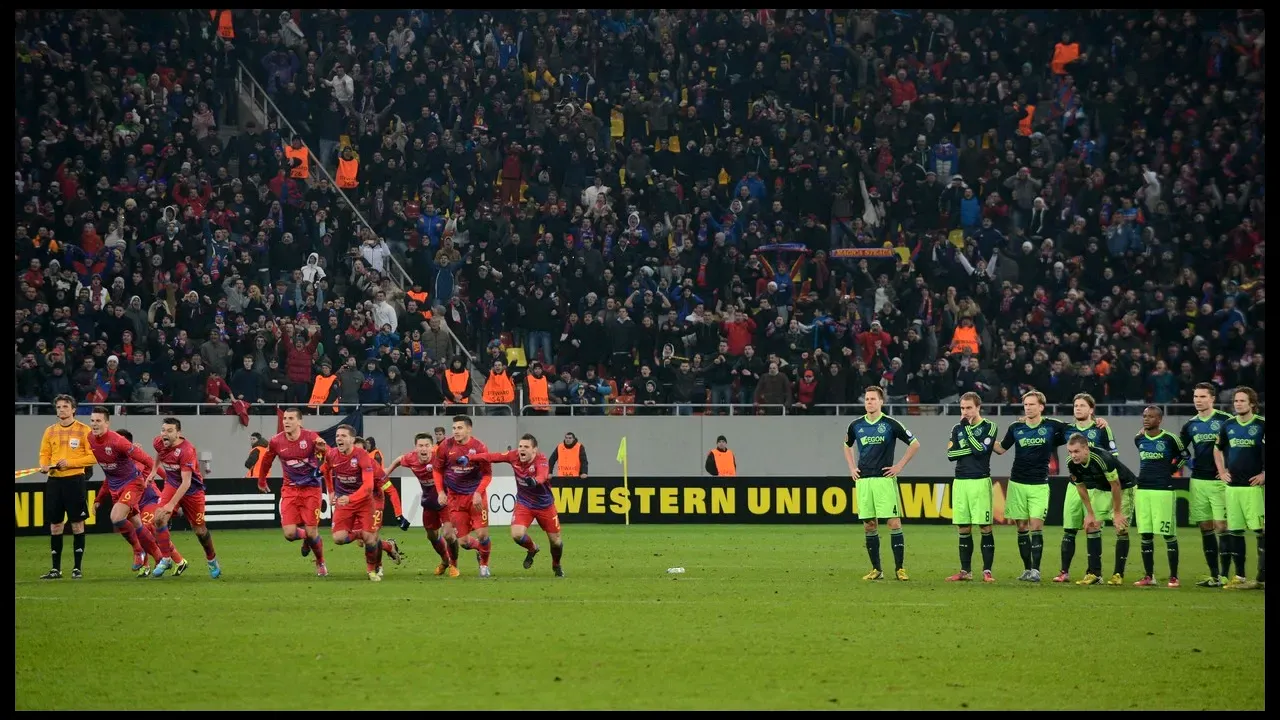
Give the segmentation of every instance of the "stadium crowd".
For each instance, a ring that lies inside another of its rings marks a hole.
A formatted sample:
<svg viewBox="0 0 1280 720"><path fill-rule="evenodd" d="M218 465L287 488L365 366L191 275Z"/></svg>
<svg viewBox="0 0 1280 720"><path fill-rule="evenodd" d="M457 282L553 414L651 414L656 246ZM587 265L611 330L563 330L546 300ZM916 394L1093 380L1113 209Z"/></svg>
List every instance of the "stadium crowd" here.
<svg viewBox="0 0 1280 720"><path fill-rule="evenodd" d="M1188 403L1195 382L1250 385L1264 395L1264 25L1261 11L980 11L672 10L554 11L100 11L15 11L16 394L20 403L48 403L61 392L92 403L225 403L241 415L284 402L376 406L523 399L531 406L637 404L654 413L691 412L708 402L752 404L764 412L821 412L882 384L892 402L940 403L971 390L998 404L1036 387L1055 405L1084 390L1103 403ZM235 79L242 63L302 136L259 124L238 102ZM450 329L476 357L473 366L456 350ZM398 287L394 264L412 279Z"/></svg>

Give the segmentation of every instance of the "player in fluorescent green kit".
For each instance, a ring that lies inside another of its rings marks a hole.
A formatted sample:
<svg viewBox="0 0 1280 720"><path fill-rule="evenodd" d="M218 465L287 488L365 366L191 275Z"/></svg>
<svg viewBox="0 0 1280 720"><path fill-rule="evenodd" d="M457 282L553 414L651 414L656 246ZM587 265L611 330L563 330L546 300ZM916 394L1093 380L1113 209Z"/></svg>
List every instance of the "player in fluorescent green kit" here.
<svg viewBox="0 0 1280 720"><path fill-rule="evenodd" d="M1142 413L1143 432L1137 435L1134 440L1140 460L1135 503L1138 530L1141 538L1141 551L1145 574L1135 585L1140 586L1152 586L1157 584L1154 578L1154 537L1157 532L1164 537L1170 569L1168 588L1180 587L1178 576L1179 547L1176 532L1174 474L1183 464L1184 448L1179 437L1162 429L1163 410L1156 406L1148 406Z"/></svg>
<svg viewBox="0 0 1280 720"><path fill-rule="evenodd" d="M1086 531L1087 569L1085 577L1076 583L1080 585L1101 584L1102 569L1101 558L1102 550L1101 523L1110 519L1117 533L1116 570L1108 584L1121 585L1128 555L1128 523L1133 511L1134 486L1136 479L1131 471L1110 453L1093 449L1084 434L1076 433L1068 441L1068 471L1072 487L1066 491L1077 496L1083 514L1082 525Z"/></svg>
<svg viewBox="0 0 1280 720"><path fill-rule="evenodd" d="M880 559L880 538L878 532L878 520L886 520L889 525L897 579L904 582L909 579L904 566L905 547L899 510L899 491L897 477L918 451L920 443L901 423L880 412L885 398L883 389L878 386L868 386L864 392L865 414L848 425L844 452L855 487L858 516L863 519L867 550L873 569L864 576L863 580L879 580L883 578ZM894 444L899 440L909 446L902 460L894 464ZM853 454L857 447L856 462Z"/></svg>
<svg viewBox="0 0 1280 720"><path fill-rule="evenodd" d="M1105 422L1094 417L1096 402L1089 393L1080 393L1075 396L1073 403L1073 423L1067 425L1065 433L1068 441L1076 435L1083 435L1092 451L1117 456L1117 448L1112 430ZM1075 553L1077 532L1084 527L1085 508L1078 493L1069 491L1064 495L1063 514L1063 535L1061 549L1061 571L1054 579L1055 583L1069 582L1069 571ZM1126 535L1123 540L1127 558L1128 540ZM1083 582L1079 584L1096 584L1092 582Z"/></svg>
<svg viewBox="0 0 1280 720"><path fill-rule="evenodd" d="M946 457L956 465L951 495L953 512L953 524L957 526L959 537L960 572L948 577L948 581L972 581L971 563L973 552L972 527L978 525L981 535L981 550L983 565L982 582L994 582L992 571L994 552L994 538L992 532L992 482L990 470L990 457L998 432L997 424L981 416L981 399L975 392L964 393L960 400L962 420L953 427Z"/></svg>
<svg viewBox="0 0 1280 720"><path fill-rule="evenodd" d="M1050 459L1055 455L1057 447L1066 443L1066 424L1054 419L1042 417L1045 401L1043 393L1032 391L1022 396L1025 418L1010 425L1002 439L993 449L997 454L1003 454L1011 448L1016 448L1008 486L1005 508L1005 517L1014 520L1018 531L1017 542L1024 565L1024 571L1017 580L1040 583L1040 562L1043 550L1043 523L1048 510L1049 494L1048 476Z"/></svg>
<svg viewBox="0 0 1280 720"><path fill-rule="evenodd" d="M1221 587L1231 576L1231 554L1227 551L1230 541L1227 535L1226 484L1219 479L1214 455L1222 425L1233 416L1214 408L1213 403L1218 390L1212 383L1201 383L1194 386L1193 401L1197 414L1185 423L1179 436L1188 454L1191 470L1189 485L1190 495L1189 521L1198 524L1202 534L1202 546L1210 577L1195 584L1200 587Z"/></svg>
<svg viewBox="0 0 1280 720"><path fill-rule="evenodd" d="M1233 407L1237 415L1223 424L1214 456L1220 477L1226 484L1227 524L1230 540L1230 552L1235 561L1236 571L1235 577L1225 585L1225 589L1257 589L1265 586L1265 527L1264 520L1265 490L1265 417L1256 414L1258 399L1256 392L1250 387L1237 387L1233 394ZM1258 572L1256 581L1248 581L1245 571L1246 543L1244 534L1246 530L1254 530L1257 542Z"/></svg>

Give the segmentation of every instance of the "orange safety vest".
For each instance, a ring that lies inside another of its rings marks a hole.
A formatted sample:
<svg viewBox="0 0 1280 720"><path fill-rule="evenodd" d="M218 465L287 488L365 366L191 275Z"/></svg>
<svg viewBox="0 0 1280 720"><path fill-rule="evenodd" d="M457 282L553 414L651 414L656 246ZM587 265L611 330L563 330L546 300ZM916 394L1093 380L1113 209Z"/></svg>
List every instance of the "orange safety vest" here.
<svg viewBox="0 0 1280 720"><path fill-rule="evenodd" d="M337 375L331 375L327 377L318 374L315 379L312 392L308 402L308 406L313 407L318 407L324 404L326 400L329 396L334 384L337 380ZM339 408L339 404L337 398L335 398L332 407L332 411L336 414Z"/></svg>
<svg viewBox="0 0 1280 720"><path fill-rule="evenodd" d="M1032 134L1032 124L1036 109L1035 105L1028 104L1024 107L1028 112L1027 116L1019 122L1018 134L1028 137Z"/></svg>
<svg viewBox="0 0 1280 720"><path fill-rule="evenodd" d="M428 302L429 296L426 291L417 292L409 291L405 293L407 297L416 301L424 318L429 320L433 315L430 311Z"/></svg>
<svg viewBox="0 0 1280 720"><path fill-rule="evenodd" d="M527 375L526 380L529 403L533 406L539 408L547 408L550 404L548 388L548 384L546 376L540 378L536 378L532 375Z"/></svg>
<svg viewBox="0 0 1280 720"><path fill-rule="evenodd" d="M445 405L459 403L463 404L469 404L469 398L465 394L469 378L469 371L465 369L459 372L449 369L445 373L446 386L451 396L445 399ZM461 396L461 401L454 401L450 399L455 394Z"/></svg>
<svg viewBox="0 0 1280 720"><path fill-rule="evenodd" d="M253 468L247 471L244 477L249 478L257 478L262 468L266 453L265 454L266 447L255 446L254 448L258 453L255 463Z"/></svg>
<svg viewBox="0 0 1280 720"><path fill-rule="evenodd" d="M225 40L230 40L234 39L235 35L232 19L232 10L210 10L211 21L216 19L218 25L217 30L217 34Z"/></svg>
<svg viewBox="0 0 1280 720"><path fill-rule="evenodd" d="M581 442L576 443L572 448L567 448L562 441L557 448L557 466L556 477L578 477L581 473Z"/></svg>
<svg viewBox="0 0 1280 720"><path fill-rule="evenodd" d="M358 174L358 161L354 159L349 160L340 158L338 161L338 166L335 180L336 186L344 190L356 188L358 184L357 178Z"/></svg>
<svg viewBox="0 0 1280 720"><path fill-rule="evenodd" d="M1050 63L1052 72L1056 75L1066 75L1066 65L1078 59L1080 55L1079 47L1078 43L1065 44L1060 42L1055 45L1053 57Z"/></svg>
<svg viewBox="0 0 1280 720"><path fill-rule="evenodd" d="M376 464L378 470L382 470L384 466L384 457L380 449L376 449L369 454ZM383 475L385 475L384 471Z"/></svg>
<svg viewBox="0 0 1280 720"><path fill-rule="evenodd" d="M290 173L290 177L296 179L307 179L309 176L309 153L306 147L295 149L287 145L284 149L284 154L292 160L297 160L300 164L296 167L291 168Z"/></svg>
<svg viewBox="0 0 1280 720"><path fill-rule="evenodd" d="M971 326L969 327L957 327L954 332L950 350L950 354L960 354L964 353L977 354L979 351L979 341L976 327Z"/></svg>
<svg viewBox="0 0 1280 720"><path fill-rule="evenodd" d="M733 451L728 449L722 452L715 448L711 451L717 471L717 476L722 477L732 477L737 475L736 468L736 461Z"/></svg>
<svg viewBox="0 0 1280 720"><path fill-rule="evenodd" d="M510 377L507 373L496 373L491 371L488 377L482 393L482 401L487 404L504 404L513 402L515 398L514 386Z"/></svg>

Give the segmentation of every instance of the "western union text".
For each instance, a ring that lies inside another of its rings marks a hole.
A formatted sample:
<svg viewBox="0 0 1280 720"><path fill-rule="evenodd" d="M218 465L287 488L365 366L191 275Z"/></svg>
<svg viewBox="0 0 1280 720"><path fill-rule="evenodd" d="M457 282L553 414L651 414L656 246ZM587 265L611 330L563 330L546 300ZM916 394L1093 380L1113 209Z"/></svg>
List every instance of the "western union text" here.
<svg viewBox="0 0 1280 720"><path fill-rule="evenodd" d="M837 486L827 487L749 486L730 486L646 487L616 488L588 487L553 487L557 513L597 515L735 515L743 508L753 515L857 515L856 493L853 488ZM900 483L900 507L905 518L951 519L950 485L946 483Z"/></svg>

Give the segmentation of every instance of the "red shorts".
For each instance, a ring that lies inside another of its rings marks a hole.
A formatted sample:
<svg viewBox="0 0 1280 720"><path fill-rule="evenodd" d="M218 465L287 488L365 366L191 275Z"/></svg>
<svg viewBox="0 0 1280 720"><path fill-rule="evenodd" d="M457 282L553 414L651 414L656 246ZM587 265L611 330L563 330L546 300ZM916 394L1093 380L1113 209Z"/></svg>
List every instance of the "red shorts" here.
<svg viewBox="0 0 1280 720"><path fill-rule="evenodd" d="M139 514L144 525L154 530L155 528L154 523L155 513L162 506L158 503L153 503L140 507Z"/></svg>
<svg viewBox="0 0 1280 720"><path fill-rule="evenodd" d="M512 525L530 527L533 520L537 520L539 526L546 532L550 534L558 534L561 530L555 505L542 509L533 509L517 503L513 515Z"/></svg>
<svg viewBox="0 0 1280 720"><path fill-rule="evenodd" d="M448 498L448 520L455 528L458 536L464 536L476 529L488 529L488 512L487 493L481 493L482 497L481 507L477 509L473 503L474 493L470 495L450 494Z"/></svg>
<svg viewBox="0 0 1280 720"><path fill-rule="evenodd" d="M302 487L291 485L282 487L280 505L281 526L291 526L317 527L320 522L321 514L322 490L318 487Z"/></svg>
<svg viewBox="0 0 1280 720"><path fill-rule="evenodd" d="M129 517L131 517L139 512L139 504L143 497L144 493L144 485L140 482L131 483L118 490L111 490L108 488L112 504L125 504L130 508Z"/></svg>
<svg viewBox="0 0 1280 720"><path fill-rule="evenodd" d="M383 524L384 516L384 508L381 503L372 505L371 519L372 523L371 527L371 531L375 533L379 532Z"/></svg>
<svg viewBox="0 0 1280 720"><path fill-rule="evenodd" d="M353 534L370 531L373 526L373 504L367 499L359 503L344 505L334 505L333 511L332 528L333 533L345 532Z"/></svg>
<svg viewBox="0 0 1280 720"><path fill-rule="evenodd" d="M186 495L179 500L177 507L182 509L185 517L192 527L201 527L205 525L205 495L203 490L196 493ZM167 505L176 494L177 488L166 483L161 495L161 505Z"/></svg>
<svg viewBox="0 0 1280 720"><path fill-rule="evenodd" d="M422 523L425 529L432 531L438 531L442 526L446 512L432 507L422 507Z"/></svg>

